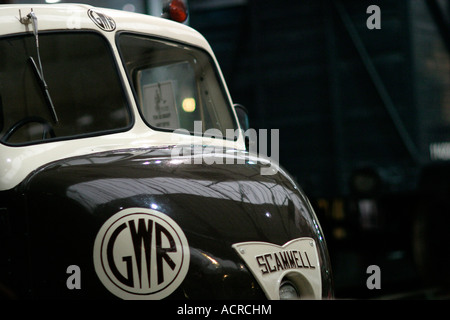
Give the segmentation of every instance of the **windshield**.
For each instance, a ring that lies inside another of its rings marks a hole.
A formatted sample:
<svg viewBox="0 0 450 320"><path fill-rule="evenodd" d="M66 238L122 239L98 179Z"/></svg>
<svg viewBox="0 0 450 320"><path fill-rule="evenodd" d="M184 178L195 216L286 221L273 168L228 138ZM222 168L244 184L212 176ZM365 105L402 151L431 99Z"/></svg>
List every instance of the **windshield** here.
<svg viewBox="0 0 450 320"><path fill-rule="evenodd" d="M36 43L32 34L0 38L0 141L5 144L29 144L101 134L128 129L131 124L131 116L110 46L102 36L93 32L57 32L57 33L39 33L39 44L43 73L47 87L47 91L36 67L37 59ZM51 99L54 109L53 113L49 99ZM54 121L56 113L58 122Z"/></svg>
<svg viewBox="0 0 450 320"><path fill-rule="evenodd" d="M201 50L187 46L144 36L123 33L118 36L118 44L129 78L132 83L142 117L151 128L158 130L169 130L184 129L190 132L202 133L209 129L218 129L226 138L226 129L237 129L236 123L232 115L231 106L225 97L224 88L220 83L213 63L209 55Z"/></svg>

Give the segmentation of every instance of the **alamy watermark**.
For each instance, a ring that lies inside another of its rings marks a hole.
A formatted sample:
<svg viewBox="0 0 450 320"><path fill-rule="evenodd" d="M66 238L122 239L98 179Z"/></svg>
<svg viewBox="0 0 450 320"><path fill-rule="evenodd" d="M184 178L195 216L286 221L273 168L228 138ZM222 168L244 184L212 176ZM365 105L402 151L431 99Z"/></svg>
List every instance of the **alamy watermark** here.
<svg viewBox="0 0 450 320"><path fill-rule="evenodd" d="M366 13L371 15L367 18L366 23L367 28L371 30L376 29L381 29L381 10L379 6L375 5L371 5L367 7Z"/></svg>
<svg viewBox="0 0 450 320"><path fill-rule="evenodd" d="M175 145L171 152L171 158L178 159L186 164L205 164L209 165L216 164L240 164L261 162L261 167L260 171L261 175L272 175L278 173L279 155L279 129L271 129L269 134L269 130L260 128L257 132L255 129L242 130L238 129L225 129L225 138L221 130L213 128L203 131L203 126L202 121L194 121L194 133L193 137L189 131L181 128L174 131L171 142ZM224 152L227 142L236 140L239 136L248 140L248 152L244 153L235 152L230 154L230 150ZM196 137L201 137L204 139L214 139L214 145L200 145L195 142Z"/></svg>
<svg viewBox="0 0 450 320"><path fill-rule="evenodd" d="M381 289L381 270L379 266L377 265L371 265L367 267L366 273L371 275L367 278L366 283L366 285L369 290L377 289Z"/></svg>
<svg viewBox="0 0 450 320"><path fill-rule="evenodd" d="M79 266L75 265L71 265L67 267L66 273L69 275L66 282L66 285L69 290L81 290L81 270ZM369 275L366 281L366 287L370 290L377 289L381 289L381 268L377 265L369 265L366 270L366 273ZM230 310L231 314L233 312Z"/></svg>
<svg viewBox="0 0 450 320"><path fill-rule="evenodd" d="M66 272L66 273L71 275L67 278L66 285L69 290L74 290L74 289L78 290L81 289L81 270L79 266L75 265L71 265L67 267Z"/></svg>

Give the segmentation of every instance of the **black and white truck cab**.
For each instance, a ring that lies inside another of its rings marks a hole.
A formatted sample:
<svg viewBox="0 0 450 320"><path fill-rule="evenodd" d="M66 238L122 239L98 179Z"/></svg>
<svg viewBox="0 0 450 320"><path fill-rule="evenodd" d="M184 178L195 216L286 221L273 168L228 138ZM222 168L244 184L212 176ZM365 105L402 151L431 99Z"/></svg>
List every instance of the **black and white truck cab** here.
<svg viewBox="0 0 450 320"><path fill-rule="evenodd" d="M5 298L31 299L38 298L205 299L320 299L333 297L332 275L326 243L318 220L307 198L291 176L273 160L248 148L241 108L233 103L213 52L204 37L188 26L161 17L75 4L36 5L0 5L0 295ZM167 11L180 15L178 0L173 2Z"/></svg>

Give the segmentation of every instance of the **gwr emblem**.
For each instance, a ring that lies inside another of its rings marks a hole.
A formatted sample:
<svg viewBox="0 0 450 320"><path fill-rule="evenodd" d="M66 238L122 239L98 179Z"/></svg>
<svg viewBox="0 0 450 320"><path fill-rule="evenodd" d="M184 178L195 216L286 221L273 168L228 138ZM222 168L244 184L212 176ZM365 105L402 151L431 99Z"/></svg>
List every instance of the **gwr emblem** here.
<svg viewBox="0 0 450 320"><path fill-rule="evenodd" d="M115 295L125 299L161 299L171 294L183 281L188 271L190 256L189 246L186 238L180 227L168 216L152 209L136 208L129 208L117 213L107 220L98 232L94 247L94 263L97 274L104 285Z"/></svg>
<svg viewBox="0 0 450 320"><path fill-rule="evenodd" d="M116 24L114 20L110 17L102 13L89 9L88 11L88 15L95 24L101 29L108 32L113 31L115 30L116 26Z"/></svg>

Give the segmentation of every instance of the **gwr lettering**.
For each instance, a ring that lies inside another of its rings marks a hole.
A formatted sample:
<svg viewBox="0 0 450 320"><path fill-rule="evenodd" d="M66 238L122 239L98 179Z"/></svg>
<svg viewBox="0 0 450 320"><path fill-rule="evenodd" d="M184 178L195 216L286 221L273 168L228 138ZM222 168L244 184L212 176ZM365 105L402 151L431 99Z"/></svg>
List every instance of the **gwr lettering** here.
<svg viewBox="0 0 450 320"><path fill-rule="evenodd" d="M99 15L95 18L98 24L102 26L103 28L108 29L114 29L115 27L115 21L110 18L101 14L97 14Z"/></svg>
<svg viewBox="0 0 450 320"><path fill-rule="evenodd" d="M302 252L297 250L289 250L287 251L283 251L265 254L256 256L255 258L258 265L261 269L262 274L266 274L279 271L281 270L305 268L315 269L315 266L311 263L308 255L306 251Z"/></svg>
<svg viewBox="0 0 450 320"><path fill-rule="evenodd" d="M123 257L122 260L126 263L127 271L127 276L125 277L121 274L116 265L114 261L113 251L115 242L119 234L126 228L127 228L126 223L123 223L114 231L107 245L107 260L113 274L119 281L125 285L129 286L133 286L133 277L131 261L131 257Z"/></svg>
<svg viewBox="0 0 450 320"><path fill-rule="evenodd" d="M141 253L142 255L141 245L145 246L144 247L146 265L150 267L151 249L151 241L144 241L147 239L151 240L152 236L152 230L153 224L149 220L148 227L145 226L145 219L138 219L138 229L136 233L136 227L134 221L129 221L128 223L133 244L134 251L135 255L136 263L138 267L138 275L141 280L141 268L142 264ZM151 268L147 267L148 286L150 287L150 269Z"/></svg>
<svg viewBox="0 0 450 320"><path fill-rule="evenodd" d="M175 242L172 236L161 224L155 223L156 240L157 256L156 256L158 275L158 284L164 283L164 276L162 271L163 269L163 259L173 271L176 265L171 258L166 254L169 252L175 252L177 251L176 247ZM162 233L166 236L169 241L170 248L162 248ZM149 264L148 267L150 269Z"/></svg>
<svg viewBox="0 0 450 320"><path fill-rule="evenodd" d="M112 272L116 279L126 286L133 287L134 283L133 274L133 262L135 262L138 273L139 284L142 289L142 247L144 250L146 271L148 282L148 287L151 288L151 258L152 254L156 254L156 275L158 285L164 282L164 262L168 265L170 269L174 270L176 266L175 262L169 257L168 253L177 251L175 241L170 233L160 224L150 219L146 220L142 218L137 221L137 229L134 221L129 221L120 225L113 233L107 244L107 255L108 263ZM130 235L132 240L134 257L125 255L122 259L126 266L126 276L122 275L116 265L113 254L114 245L116 240L120 233L129 228ZM169 248L162 248L162 235L165 236L169 243ZM156 244L156 252L152 253L151 246L153 231Z"/></svg>
<svg viewBox="0 0 450 320"><path fill-rule="evenodd" d="M93 21L102 29L106 31L110 31L114 30L116 26L114 20L111 18L103 14L90 10L89 9L88 14Z"/></svg>

